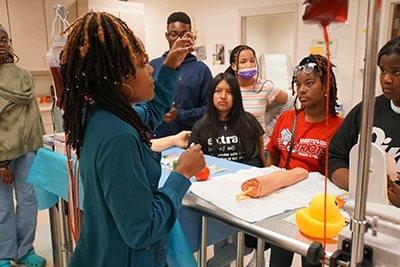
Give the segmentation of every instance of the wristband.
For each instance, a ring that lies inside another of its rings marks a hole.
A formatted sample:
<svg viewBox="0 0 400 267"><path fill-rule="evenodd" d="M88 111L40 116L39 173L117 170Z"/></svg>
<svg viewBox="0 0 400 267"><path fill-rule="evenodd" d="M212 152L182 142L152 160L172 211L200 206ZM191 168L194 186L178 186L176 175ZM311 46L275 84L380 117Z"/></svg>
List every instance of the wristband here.
<svg viewBox="0 0 400 267"><path fill-rule="evenodd" d="M0 171L3 171L8 169L9 167L10 169L10 165L8 161L3 161L5 162L1 162L0 165Z"/></svg>

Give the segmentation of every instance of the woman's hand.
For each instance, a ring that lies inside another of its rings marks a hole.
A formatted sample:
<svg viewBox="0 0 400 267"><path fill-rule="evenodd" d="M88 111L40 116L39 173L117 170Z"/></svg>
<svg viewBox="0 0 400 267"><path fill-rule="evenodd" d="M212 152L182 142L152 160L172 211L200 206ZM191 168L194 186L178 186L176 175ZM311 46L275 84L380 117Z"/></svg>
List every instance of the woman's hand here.
<svg viewBox="0 0 400 267"><path fill-rule="evenodd" d="M181 131L181 132L175 135L174 142L174 146L180 147L182 148L186 148L188 146L188 142L190 137L191 131Z"/></svg>
<svg viewBox="0 0 400 267"><path fill-rule="evenodd" d="M195 51L197 48L195 44L195 40L196 38L192 33L188 32L186 32L184 36L182 38L178 38L173 45L170 50L164 62L164 65L174 70L178 68L185 58L188 52L189 53Z"/></svg>
<svg viewBox="0 0 400 267"><path fill-rule="evenodd" d="M388 191L387 189L388 197L390 202L397 207L400 207L400 186L393 181L388 177L387 179L388 185ZM400 179L400 175L397 175L397 178Z"/></svg>
<svg viewBox="0 0 400 267"><path fill-rule="evenodd" d="M12 184L14 181L14 174L12 169L11 166L4 170L0 170L0 175L2 178L2 183L7 184Z"/></svg>
<svg viewBox="0 0 400 267"><path fill-rule="evenodd" d="M203 153L201 149L201 145L197 144L198 145L191 145L187 150L182 153L178 160L177 165L175 169L175 171L183 175L187 178L189 179L198 173L206 166L205 159Z"/></svg>

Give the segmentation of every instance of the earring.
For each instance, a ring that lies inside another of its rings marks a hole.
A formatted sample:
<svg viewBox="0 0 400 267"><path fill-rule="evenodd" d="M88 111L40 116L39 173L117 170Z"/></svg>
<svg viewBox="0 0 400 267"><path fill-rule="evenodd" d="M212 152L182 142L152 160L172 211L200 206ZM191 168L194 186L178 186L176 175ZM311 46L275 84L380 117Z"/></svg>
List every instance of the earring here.
<svg viewBox="0 0 400 267"><path fill-rule="evenodd" d="M123 83L122 82L122 86L125 86L129 88L131 92L131 94L129 98L126 100L130 100L134 95L134 91L130 85Z"/></svg>

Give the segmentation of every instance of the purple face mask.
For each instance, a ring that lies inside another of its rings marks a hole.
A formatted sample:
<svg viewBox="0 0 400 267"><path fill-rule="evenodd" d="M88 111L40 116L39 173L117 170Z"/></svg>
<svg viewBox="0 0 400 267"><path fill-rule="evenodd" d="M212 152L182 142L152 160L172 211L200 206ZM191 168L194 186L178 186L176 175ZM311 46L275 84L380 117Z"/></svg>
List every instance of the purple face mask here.
<svg viewBox="0 0 400 267"><path fill-rule="evenodd" d="M256 68L245 68L247 69L242 69L238 70L237 75L246 80L250 80L251 79L256 75L257 75L258 71Z"/></svg>

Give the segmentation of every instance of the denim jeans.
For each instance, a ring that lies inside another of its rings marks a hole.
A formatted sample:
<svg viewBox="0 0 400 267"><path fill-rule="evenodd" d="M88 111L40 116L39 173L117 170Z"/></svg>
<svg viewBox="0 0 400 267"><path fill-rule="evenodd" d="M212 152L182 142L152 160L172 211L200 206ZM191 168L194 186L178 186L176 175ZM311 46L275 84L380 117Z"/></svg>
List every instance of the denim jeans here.
<svg viewBox="0 0 400 267"><path fill-rule="evenodd" d="M27 154L9 162L14 173L14 184L2 184L0 175L0 260L11 260L16 262L28 253L33 247L37 222L37 216L38 208L36 195L32 184L26 182L27 177L35 156L35 152L28 152ZM16 205L14 209L14 204L13 191L15 193Z"/></svg>
<svg viewBox="0 0 400 267"><path fill-rule="evenodd" d="M292 252L272 244L271 245L270 263L269 266L272 267L290 267L292 264L294 253ZM302 267L320 267L323 265L320 263L316 265L315 265L308 263L308 262L305 257L302 256Z"/></svg>

